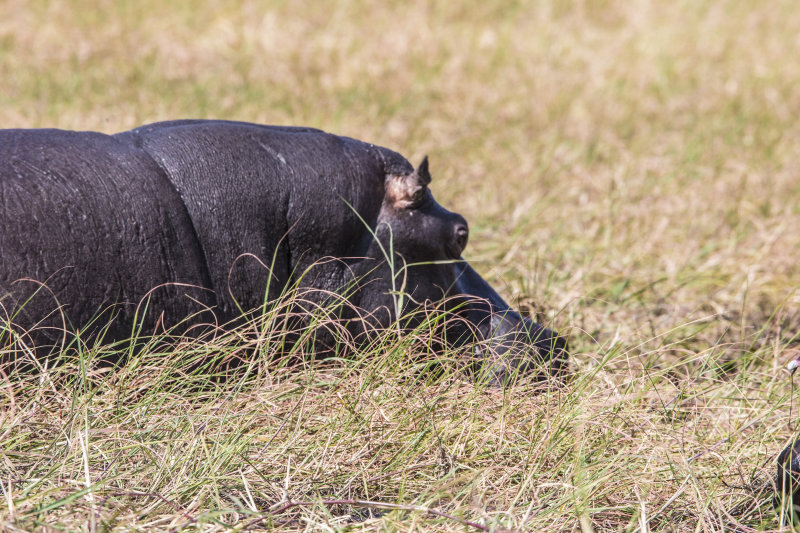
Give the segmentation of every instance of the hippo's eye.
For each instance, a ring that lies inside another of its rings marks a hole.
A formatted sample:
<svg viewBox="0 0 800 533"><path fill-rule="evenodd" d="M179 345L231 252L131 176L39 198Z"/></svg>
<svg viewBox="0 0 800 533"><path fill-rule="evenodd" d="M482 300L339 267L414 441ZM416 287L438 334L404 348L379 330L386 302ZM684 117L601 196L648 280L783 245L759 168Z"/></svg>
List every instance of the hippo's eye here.
<svg viewBox="0 0 800 533"><path fill-rule="evenodd" d="M414 193L411 199L411 208L418 208L425 200L427 196L427 191L428 191L426 187L419 187Z"/></svg>

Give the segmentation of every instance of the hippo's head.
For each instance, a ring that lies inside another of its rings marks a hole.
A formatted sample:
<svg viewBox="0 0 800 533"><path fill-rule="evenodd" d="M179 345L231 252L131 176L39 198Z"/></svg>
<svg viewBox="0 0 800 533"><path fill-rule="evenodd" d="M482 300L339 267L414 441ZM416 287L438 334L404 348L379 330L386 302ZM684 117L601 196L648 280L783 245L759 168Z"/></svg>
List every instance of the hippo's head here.
<svg viewBox="0 0 800 533"><path fill-rule="evenodd" d="M436 202L428 187L431 180L426 157L415 171L407 174L387 176L383 204L380 211L373 241L366 256L375 260L360 294L360 307L379 311L375 318L383 326L398 316L407 316L419 308L444 301L444 308L458 316L445 328L448 342L454 339L456 346L476 341L475 350L481 359L490 363L487 368L493 381L503 384L515 371L524 373L546 366L551 373L559 373L566 369L566 341L554 332L521 316L509 307L492 288L462 257L468 238L468 225L463 216L449 211Z"/></svg>

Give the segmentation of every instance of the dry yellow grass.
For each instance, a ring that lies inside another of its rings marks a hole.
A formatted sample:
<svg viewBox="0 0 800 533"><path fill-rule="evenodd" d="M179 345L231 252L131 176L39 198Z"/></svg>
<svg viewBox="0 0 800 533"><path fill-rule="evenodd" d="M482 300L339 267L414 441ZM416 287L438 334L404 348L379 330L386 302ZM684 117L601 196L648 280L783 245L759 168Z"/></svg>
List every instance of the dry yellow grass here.
<svg viewBox="0 0 800 533"><path fill-rule="evenodd" d="M297 372L263 369L241 384L223 384L209 392L187 393L153 353L146 371L133 366L121 373L144 383L138 397L121 377L107 377L93 388L56 372L58 387L36 377L0 386L0 480L7 509L0 508L0 527L26 529L42 526L169 530L181 526L208 530L278 525L294 529L469 530L455 520L399 510L371 515L352 506L311 505L271 516L281 501L354 498L428 507L494 527L541 531L745 531L778 529L779 520L759 487L769 482L775 454L791 439L790 382L783 368L798 338L800 190L796 171L800 153L800 6L791 1L546 0L539 2L270 2L42 1L6 0L0 4L0 125L117 131L160 120L193 116L312 126L391 147L416 160L429 153L437 199L470 219L473 233L467 255L509 300L570 335L576 380L536 395L525 385L503 392L483 389L456 377L404 379L407 356L367 357L355 363Z"/></svg>

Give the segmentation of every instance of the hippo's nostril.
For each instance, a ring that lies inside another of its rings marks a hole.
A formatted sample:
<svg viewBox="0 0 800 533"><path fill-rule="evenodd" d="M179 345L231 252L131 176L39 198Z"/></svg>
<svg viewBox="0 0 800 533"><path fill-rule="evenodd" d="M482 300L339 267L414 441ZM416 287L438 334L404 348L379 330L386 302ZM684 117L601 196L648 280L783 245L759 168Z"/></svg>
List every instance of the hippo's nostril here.
<svg viewBox="0 0 800 533"><path fill-rule="evenodd" d="M468 228L465 223L457 222L452 227L453 232L450 238L447 238L445 242L445 250L448 257L452 259L458 259L463 252L467 244L468 238Z"/></svg>
<svg viewBox="0 0 800 533"><path fill-rule="evenodd" d="M455 228L455 236L456 242L462 251L466 246L468 239L468 229L465 225L461 224L457 224Z"/></svg>
<svg viewBox="0 0 800 533"><path fill-rule="evenodd" d="M466 226L460 224L456 226L456 234L458 235L462 235L466 236L468 234L468 230Z"/></svg>

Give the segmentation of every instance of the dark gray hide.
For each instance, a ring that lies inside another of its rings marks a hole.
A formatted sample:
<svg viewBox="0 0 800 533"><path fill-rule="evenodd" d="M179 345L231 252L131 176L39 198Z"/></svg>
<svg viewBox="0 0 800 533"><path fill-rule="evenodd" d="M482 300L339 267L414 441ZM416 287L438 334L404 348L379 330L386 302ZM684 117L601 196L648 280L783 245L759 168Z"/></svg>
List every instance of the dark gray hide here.
<svg viewBox="0 0 800 533"><path fill-rule="evenodd" d="M800 440L797 440L790 444L778 455L777 462L777 474L775 485L777 490L773 502L776 507L780 507L783 502L787 503L791 503L792 507L790 514L793 516L800 516Z"/></svg>
<svg viewBox="0 0 800 533"><path fill-rule="evenodd" d="M194 314L191 324L226 323L278 296L287 285L295 281L322 294L356 284L348 302L362 313L369 313L368 326L389 326L397 315L391 291L391 270L384 258L391 239L397 265L437 261L441 263L407 268L404 313L450 296L467 304L458 312L472 324L479 340L487 340L497 375L535 360L562 369L566 358L565 342L553 332L517 315L460 256L467 239L467 221L439 206L426 186L430 180L426 161L416 170L400 155L387 149L311 129L267 126L221 121L178 121L154 124L111 136L98 133L51 130L0 130L0 302L4 316L18 331L36 329L35 341L55 343L64 331L105 329L106 340L129 337L135 319L146 332L168 327ZM447 335L463 342L470 327Z"/></svg>

